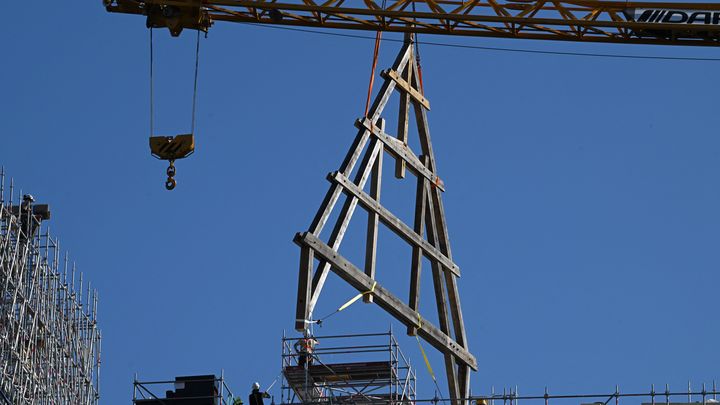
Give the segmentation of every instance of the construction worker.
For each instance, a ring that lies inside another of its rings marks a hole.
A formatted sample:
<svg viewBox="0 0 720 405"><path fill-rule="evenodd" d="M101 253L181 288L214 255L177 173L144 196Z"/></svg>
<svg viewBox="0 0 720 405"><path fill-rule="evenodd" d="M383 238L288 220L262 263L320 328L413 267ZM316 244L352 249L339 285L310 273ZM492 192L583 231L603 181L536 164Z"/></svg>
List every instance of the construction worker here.
<svg viewBox="0 0 720 405"><path fill-rule="evenodd" d="M312 365L313 361L313 355L315 346L319 343L313 336L306 336L298 340L294 345L295 350L297 354L297 361L299 366L303 368L307 365L308 366Z"/></svg>
<svg viewBox="0 0 720 405"><path fill-rule="evenodd" d="M255 382L252 387L252 391L249 396L249 405L264 405L263 398L268 398L271 396L266 392L260 392L260 386L258 382Z"/></svg>

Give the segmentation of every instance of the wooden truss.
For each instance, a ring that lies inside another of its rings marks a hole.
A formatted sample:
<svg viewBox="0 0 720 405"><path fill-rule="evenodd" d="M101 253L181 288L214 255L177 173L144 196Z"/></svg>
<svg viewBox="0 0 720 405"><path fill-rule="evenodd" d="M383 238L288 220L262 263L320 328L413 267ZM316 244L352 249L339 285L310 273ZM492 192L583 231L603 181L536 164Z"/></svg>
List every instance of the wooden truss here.
<svg viewBox="0 0 720 405"><path fill-rule="evenodd" d="M173 35L178 35L183 28L207 30L214 21L223 21L328 28L508 38L595 42L714 46L720 45L720 24L717 17L720 7L719 3L658 2L575 0L368 0L361 1L327 0L319 2L309 0L105 0L107 10L113 12L147 15L149 26L170 28ZM636 9L665 10L665 18L636 19ZM671 18L668 12L672 10L682 11ZM694 17L688 17L694 11L701 12Z"/></svg>
<svg viewBox="0 0 720 405"><path fill-rule="evenodd" d="M365 302L373 302L407 326L408 335L418 335L444 354L449 393L455 404L468 397L470 368L477 370L476 360L468 348L457 285L460 270L452 259L441 195L444 185L437 175L426 114L429 104L419 85L419 73L413 50L412 35L406 35L406 41L392 68L381 73L385 80L366 117L357 121L358 133L339 170L328 175L331 185L308 231L297 234L294 240L301 248L296 324L296 330L305 331L312 321L312 314L329 271L333 272L360 292L373 291L365 296ZM411 278L408 301L404 302L375 280L378 230L382 223L412 247ZM403 179L408 171L415 176L417 183L413 226L406 224L380 203L382 166L384 153L395 159L395 176ZM365 263L360 268L341 255L338 251L351 219L358 205L368 213ZM435 326L418 312L422 256L431 263L439 325ZM393 91L400 93L400 103L397 136L388 135L381 115ZM422 153L419 157L408 146L410 110L414 111ZM326 243L320 236L343 194L345 199ZM364 190L369 179L369 194Z"/></svg>

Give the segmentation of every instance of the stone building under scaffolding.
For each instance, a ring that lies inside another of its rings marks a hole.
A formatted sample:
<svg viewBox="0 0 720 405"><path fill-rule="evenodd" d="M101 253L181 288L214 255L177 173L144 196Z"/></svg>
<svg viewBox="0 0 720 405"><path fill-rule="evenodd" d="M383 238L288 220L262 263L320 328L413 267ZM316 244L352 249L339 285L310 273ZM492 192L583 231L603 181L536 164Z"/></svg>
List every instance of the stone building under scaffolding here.
<svg viewBox="0 0 720 405"><path fill-rule="evenodd" d="M383 405L414 404L416 393L416 375L408 360L400 349L397 341L391 332L386 333L325 336L314 337L318 342L310 354L299 348L304 338L282 338L282 370L283 382L281 404L289 404L310 403L352 405ZM303 356L310 356L306 361Z"/></svg>

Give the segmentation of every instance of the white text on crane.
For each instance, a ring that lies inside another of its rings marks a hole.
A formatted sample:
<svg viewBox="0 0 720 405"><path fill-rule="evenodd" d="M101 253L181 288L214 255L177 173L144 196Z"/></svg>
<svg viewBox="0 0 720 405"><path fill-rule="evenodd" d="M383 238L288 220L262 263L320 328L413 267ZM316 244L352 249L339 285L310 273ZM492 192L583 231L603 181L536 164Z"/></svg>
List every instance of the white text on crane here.
<svg viewBox="0 0 720 405"><path fill-rule="evenodd" d="M651 9L637 8L628 13L634 22L643 23L657 23L678 24L701 25L720 25L720 11L692 10Z"/></svg>

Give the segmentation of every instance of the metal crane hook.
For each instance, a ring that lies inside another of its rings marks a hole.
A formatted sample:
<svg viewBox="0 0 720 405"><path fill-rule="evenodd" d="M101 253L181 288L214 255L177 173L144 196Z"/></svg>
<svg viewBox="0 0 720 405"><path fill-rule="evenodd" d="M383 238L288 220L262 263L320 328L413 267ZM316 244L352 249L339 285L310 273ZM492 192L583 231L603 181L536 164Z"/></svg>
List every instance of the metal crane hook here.
<svg viewBox="0 0 720 405"><path fill-rule="evenodd" d="M173 190L177 184L175 179L174 178L176 171L174 164L174 160L170 160L169 162L169 166L166 171L166 173L168 177L165 183L165 186L168 191Z"/></svg>

